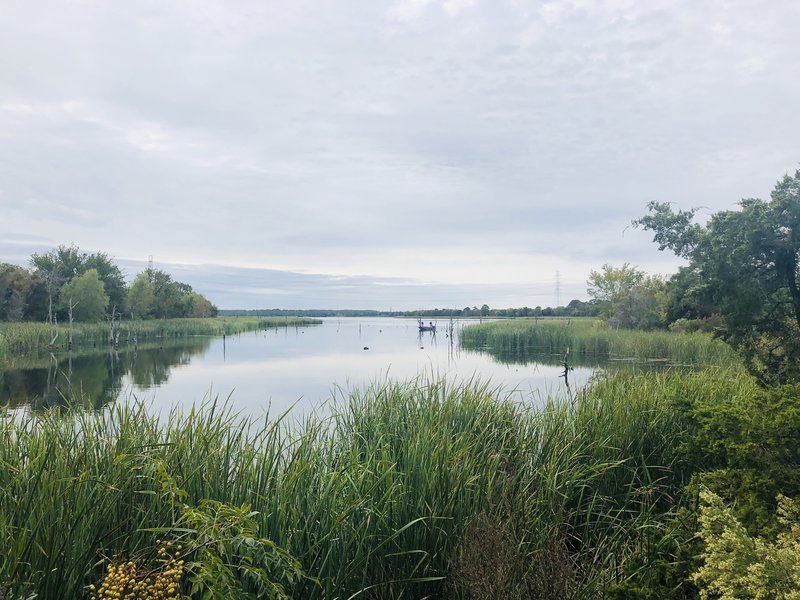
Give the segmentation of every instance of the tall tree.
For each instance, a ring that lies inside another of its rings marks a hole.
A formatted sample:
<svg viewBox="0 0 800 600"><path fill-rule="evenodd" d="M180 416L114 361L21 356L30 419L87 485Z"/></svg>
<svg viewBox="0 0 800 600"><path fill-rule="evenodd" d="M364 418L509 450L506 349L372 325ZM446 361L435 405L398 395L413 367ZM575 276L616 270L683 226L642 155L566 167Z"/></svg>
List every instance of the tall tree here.
<svg viewBox="0 0 800 600"><path fill-rule="evenodd" d="M30 272L21 267L5 263L0 263L0 321L21 321L24 317L28 296L34 286L34 281Z"/></svg>
<svg viewBox="0 0 800 600"><path fill-rule="evenodd" d="M191 292L188 298L190 307L191 307L189 316L203 318L216 316L218 311L217 307L213 304L204 296L196 292Z"/></svg>
<svg viewBox="0 0 800 600"><path fill-rule="evenodd" d="M742 353L750 370L765 384L778 384L800 380L800 169L793 176L787 175L777 183L769 201L758 199L745 199L740 202L740 209L723 211L713 214L705 226L693 222L696 210L673 211L669 204L655 202L648 204L649 214L633 223L655 233L654 240L661 250L669 249L688 260L690 269L704 282L711 299L724 319L721 336Z"/></svg>
<svg viewBox="0 0 800 600"><path fill-rule="evenodd" d="M85 272L85 262L87 258L87 254L83 252L75 245L66 246L61 244L60 246L43 254L33 254L31 258L31 263L35 270L45 273L50 274L54 280L60 281L59 287L74 277Z"/></svg>
<svg viewBox="0 0 800 600"><path fill-rule="evenodd" d="M644 280L619 296L613 305L613 313L609 319L609 324L613 327L650 330L664 326L666 318L667 296L663 279L657 276L646 276Z"/></svg>
<svg viewBox="0 0 800 600"><path fill-rule="evenodd" d="M69 246L62 245L43 254L32 254L31 263L39 278L46 282L47 289L55 305L64 306L58 299L61 288L68 282L92 269L96 270L99 277L103 283L105 292L109 297L109 306L115 307L118 313L124 303L126 290L124 275L120 269L107 254L100 252L91 254L81 251L79 247L73 244Z"/></svg>
<svg viewBox="0 0 800 600"><path fill-rule="evenodd" d="M600 271L591 270L587 285L587 294L597 302L600 314L607 318L612 316L616 311L620 301L636 287L644 281L646 275L644 271L632 266L626 262L620 267L614 267L609 264L604 264Z"/></svg>
<svg viewBox="0 0 800 600"><path fill-rule="evenodd" d="M152 315L154 307L155 299L154 289L146 272L141 272L135 278L127 292L127 299L125 307L126 312L136 318L146 319Z"/></svg>
<svg viewBox="0 0 800 600"><path fill-rule="evenodd" d="M75 321L97 321L102 320L109 302L109 296L105 294L103 284L96 270L92 268L83 274L74 278L62 288L60 296L61 307L68 311L72 311Z"/></svg>
<svg viewBox="0 0 800 600"><path fill-rule="evenodd" d="M53 323L56 318L56 312L59 305L59 294L63 285L82 271L83 262L86 255L80 252L77 246L62 246L43 254L33 254L30 261L37 278L44 283L47 294L47 307L46 318L48 323Z"/></svg>
<svg viewBox="0 0 800 600"><path fill-rule="evenodd" d="M154 294L152 309L152 315L156 318L176 318L189 316L191 308L187 296L193 291L190 285L174 281L168 273L159 269L149 268L143 272L149 282Z"/></svg>
<svg viewBox="0 0 800 600"><path fill-rule="evenodd" d="M126 292L126 287L124 275L120 268L113 261L107 254L100 252L86 256L80 275L90 269L95 269L103 283L105 292L109 297L109 307L116 306L116 311L119 313L124 305Z"/></svg>

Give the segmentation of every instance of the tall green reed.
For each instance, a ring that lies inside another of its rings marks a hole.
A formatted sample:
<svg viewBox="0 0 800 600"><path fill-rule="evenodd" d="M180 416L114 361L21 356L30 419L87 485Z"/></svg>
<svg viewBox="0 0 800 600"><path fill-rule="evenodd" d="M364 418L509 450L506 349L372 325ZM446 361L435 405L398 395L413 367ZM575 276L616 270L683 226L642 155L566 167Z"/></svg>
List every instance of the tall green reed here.
<svg viewBox="0 0 800 600"><path fill-rule="evenodd" d="M235 414L229 401L212 401L190 411L156 415L135 401L113 405L99 412L4 413L0 423L0 576L16 594L35 591L41 599L81 596L82 586L99 579L104 561L153 547L155 532L175 527L180 510L211 500L251 508L260 534L286 549L319 584L307 579L294 582L294 597L312 598L462 596L471 570L481 566L495 573L510 566L480 544L483 534L502 528L516 581L533 594L555 572L578 597L597 593L614 578L628 555L645 552L648 536L674 507L674 499L693 469L681 462L680 443L688 428L682 408L685 398L747 393L740 376L719 370L707 374L617 375L595 382L574 398L550 398L524 406L478 380L456 384L426 377L407 383L383 382L334 401L329 416L308 416L298 424L279 417L258 420Z"/></svg>
<svg viewBox="0 0 800 600"><path fill-rule="evenodd" d="M195 318L152 320L125 320L115 323L115 332L120 343L130 343L134 340L139 341L199 335L231 335L248 331L281 327L320 324L320 320L297 317L217 317L215 318ZM47 324L30 322L16 323L0 323L0 339L5 339L6 354L21 354L49 348L53 335L53 328ZM112 326L107 321L99 323L75 323L73 330L74 345L78 346L108 342ZM60 323L57 328L58 334L55 344L58 348L65 347L68 337L68 326ZM0 361L3 357L3 343L0 341Z"/></svg>
<svg viewBox="0 0 800 600"><path fill-rule="evenodd" d="M572 354L605 356L643 361L657 359L668 359L674 362L701 365L738 363L735 353L725 343L703 332L675 332L611 329L603 322L592 319L564 321L536 320L527 320L493 322L465 327L461 333L460 342L464 347L473 349L482 348L507 353L538 352L564 354L568 348Z"/></svg>

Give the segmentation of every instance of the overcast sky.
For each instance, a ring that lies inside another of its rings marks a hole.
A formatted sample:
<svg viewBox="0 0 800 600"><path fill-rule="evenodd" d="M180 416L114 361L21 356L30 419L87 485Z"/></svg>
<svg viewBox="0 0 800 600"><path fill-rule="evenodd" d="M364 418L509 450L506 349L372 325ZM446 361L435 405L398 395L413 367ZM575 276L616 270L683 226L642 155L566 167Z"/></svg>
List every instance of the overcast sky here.
<svg viewBox="0 0 800 600"><path fill-rule="evenodd" d="M115 256L130 278L149 261L191 284L223 308L393 308L552 305L559 273L561 302L584 297L589 269L627 261L653 273L671 273L679 263L655 247L649 234L627 228L652 199L708 211L732 208L741 197L767 197L778 179L800 165L800 3L796 0L554 0L550 1L456 0L266 0L72 1L2 0L0 19L0 261L25 264L31 253L70 243Z"/></svg>

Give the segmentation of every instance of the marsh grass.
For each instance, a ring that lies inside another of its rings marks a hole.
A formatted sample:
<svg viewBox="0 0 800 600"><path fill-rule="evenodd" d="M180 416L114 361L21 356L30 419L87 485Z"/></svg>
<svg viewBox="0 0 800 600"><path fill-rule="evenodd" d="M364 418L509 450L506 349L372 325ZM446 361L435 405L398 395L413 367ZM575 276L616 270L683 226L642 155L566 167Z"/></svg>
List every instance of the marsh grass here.
<svg viewBox="0 0 800 600"><path fill-rule="evenodd" d="M568 347L572 355L594 355L620 359L629 359L638 361L665 360L675 363L697 365L728 365L739 361L733 350L723 342L706 333L700 332L673 332L612 329L600 320L592 319L581 319L561 321L525 319L493 322L465 327L461 333L460 342L464 347L471 349L483 349L505 355L538 352L563 355Z"/></svg>
<svg viewBox="0 0 800 600"><path fill-rule="evenodd" d="M117 324L120 343L158 339L166 339L202 335L231 335L248 331L281 327L320 324L321 320L296 317L277 317L273 318L251 317L217 317L213 318L196 318L132 321L124 320ZM52 337L51 328L45 323L26 322L22 323L2 322L0 326L0 360L3 359L4 347L6 356L30 353L49 348ZM105 322L100 323L78 323L74 325L73 338L76 347L108 343L110 325ZM65 346L68 336L68 327L61 323L58 327L59 334L55 345L60 348Z"/></svg>
<svg viewBox="0 0 800 600"><path fill-rule="evenodd" d="M211 401L194 410L158 416L136 401L115 404L97 412L5 413L0 420L0 577L14 593L36 592L39 599L81 597L83 587L100 579L107 561L155 547L155 531L170 531L181 511L210 500L250 508L261 535L286 549L312 578L295 581L292 594L300 598L360 598L481 597L475 582L485 576L503 576L514 596L562 592L565 597L596 597L620 575L625 560L635 554L646 565L653 541L693 468L681 462L680 445L688 427L681 407L687 396L733 396L750 390L742 376L719 370L707 374L617 375L591 384L573 400L551 397L538 407L520 405L478 380L455 385L439 379L377 384L334 402L330 417L309 416L294 425L281 418L250 419L233 413L229 402Z"/></svg>

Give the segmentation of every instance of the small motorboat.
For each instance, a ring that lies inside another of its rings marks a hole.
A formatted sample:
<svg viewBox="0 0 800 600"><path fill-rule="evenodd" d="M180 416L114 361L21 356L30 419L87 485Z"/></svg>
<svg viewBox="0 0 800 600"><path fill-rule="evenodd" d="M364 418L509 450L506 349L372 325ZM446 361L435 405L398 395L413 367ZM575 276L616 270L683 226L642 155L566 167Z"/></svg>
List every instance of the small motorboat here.
<svg viewBox="0 0 800 600"><path fill-rule="evenodd" d="M435 325L431 322L427 325L420 319L418 319L418 327L420 332L427 332L425 331L435 332L436 330L436 325Z"/></svg>

